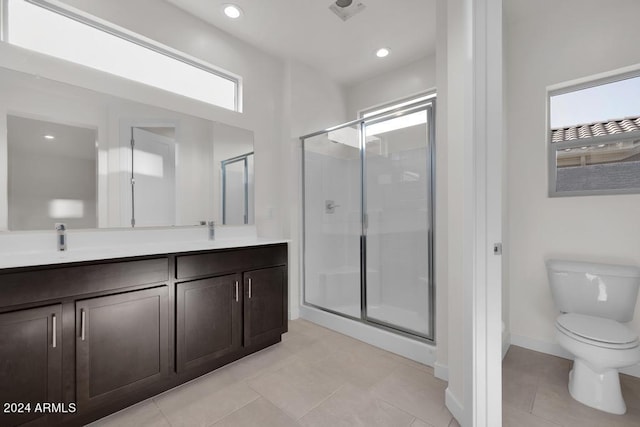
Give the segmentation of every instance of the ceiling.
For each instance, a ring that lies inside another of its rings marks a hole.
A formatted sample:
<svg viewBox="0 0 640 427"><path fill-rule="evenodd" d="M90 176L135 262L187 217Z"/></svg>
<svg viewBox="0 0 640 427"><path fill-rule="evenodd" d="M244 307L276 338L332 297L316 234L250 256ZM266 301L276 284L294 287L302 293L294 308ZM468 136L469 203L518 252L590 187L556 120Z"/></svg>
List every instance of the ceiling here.
<svg viewBox="0 0 640 427"><path fill-rule="evenodd" d="M338 83L347 86L367 79L435 53L435 0L360 0L366 5L365 9L345 22L328 9L333 0L166 0L174 5L244 41L279 57L295 59L325 73ZM238 20L231 20L222 13L223 5L230 3L238 5L244 12ZM377 58L374 53L380 46L391 49L391 54L385 58Z"/></svg>

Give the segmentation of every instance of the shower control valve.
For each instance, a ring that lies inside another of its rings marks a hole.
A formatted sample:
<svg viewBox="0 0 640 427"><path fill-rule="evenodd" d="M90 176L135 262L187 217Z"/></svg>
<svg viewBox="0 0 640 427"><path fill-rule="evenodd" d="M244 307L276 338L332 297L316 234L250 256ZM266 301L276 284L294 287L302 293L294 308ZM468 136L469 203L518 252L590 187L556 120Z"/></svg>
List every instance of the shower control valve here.
<svg viewBox="0 0 640 427"><path fill-rule="evenodd" d="M325 213L330 214L331 214L335 213L335 209L336 207L340 207L340 205L334 204L336 203L332 200L325 200Z"/></svg>

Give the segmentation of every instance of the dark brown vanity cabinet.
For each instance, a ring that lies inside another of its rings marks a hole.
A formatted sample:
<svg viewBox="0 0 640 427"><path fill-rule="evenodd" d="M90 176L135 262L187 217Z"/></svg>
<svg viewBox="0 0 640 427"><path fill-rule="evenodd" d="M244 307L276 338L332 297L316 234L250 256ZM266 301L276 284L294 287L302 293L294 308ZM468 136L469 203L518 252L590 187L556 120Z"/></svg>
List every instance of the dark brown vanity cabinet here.
<svg viewBox="0 0 640 427"><path fill-rule="evenodd" d="M287 331L287 289L286 270L284 266L278 266L245 272L243 275L245 290L244 317L244 345L248 346L276 338Z"/></svg>
<svg viewBox="0 0 640 427"><path fill-rule="evenodd" d="M13 426L31 422L35 425L46 425L49 416L36 408L37 404L43 402L61 402L62 390L62 339L61 304L55 304L48 306L15 311L0 314L0 406L0 426Z"/></svg>
<svg viewBox="0 0 640 427"><path fill-rule="evenodd" d="M20 407L10 407L10 414L0 412L0 426L82 425L155 395L279 341L287 328L287 244L275 244L242 248L214 250L0 270L0 403L56 403L59 409L50 414L40 413L15 414Z"/></svg>
<svg viewBox="0 0 640 427"><path fill-rule="evenodd" d="M240 349L242 345L242 300L241 277L237 274L233 274L180 283L176 284L176 309L177 367L178 372L201 366Z"/></svg>
<svg viewBox="0 0 640 427"><path fill-rule="evenodd" d="M216 366L229 355L238 354L271 344L280 340L281 335L287 331L287 245L271 246L182 255L176 256L176 279L181 280L197 278L176 284L176 347L177 371L181 372L205 366Z"/></svg>
<svg viewBox="0 0 640 427"><path fill-rule="evenodd" d="M81 409L119 398L165 378L169 376L168 290L166 285L154 288L76 301L76 402Z"/></svg>

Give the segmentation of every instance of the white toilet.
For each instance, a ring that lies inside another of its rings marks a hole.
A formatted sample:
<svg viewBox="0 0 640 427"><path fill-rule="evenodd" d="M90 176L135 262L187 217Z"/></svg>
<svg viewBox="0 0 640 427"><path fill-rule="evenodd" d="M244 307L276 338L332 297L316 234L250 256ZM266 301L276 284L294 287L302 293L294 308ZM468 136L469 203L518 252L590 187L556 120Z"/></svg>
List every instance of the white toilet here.
<svg viewBox="0 0 640 427"><path fill-rule="evenodd" d="M556 260L549 260L546 262L551 290L556 304L561 313L556 322L556 339L563 348L575 356L572 370L569 375L569 390L572 397L585 405L614 414L624 414L627 409L621 392L618 369L640 363L640 341L637 333L621 322L630 322L633 318L640 282L640 269L636 267Z"/></svg>

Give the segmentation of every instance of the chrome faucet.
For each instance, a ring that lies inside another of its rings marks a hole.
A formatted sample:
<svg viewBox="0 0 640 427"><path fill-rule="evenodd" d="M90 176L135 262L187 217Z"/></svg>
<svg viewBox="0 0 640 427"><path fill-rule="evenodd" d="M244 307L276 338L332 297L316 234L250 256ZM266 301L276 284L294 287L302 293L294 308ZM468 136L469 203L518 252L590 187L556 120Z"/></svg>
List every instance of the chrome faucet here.
<svg viewBox="0 0 640 427"><path fill-rule="evenodd" d="M209 240L215 240L215 221L208 221L207 226L208 224L208 234Z"/></svg>
<svg viewBox="0 0 640 427"><path fill-rule="evenodd" d="M66 251L67 247L66 236L66 225L63 223L55 223L55 229L57 233L57 241L58 251Z"/></svg>

